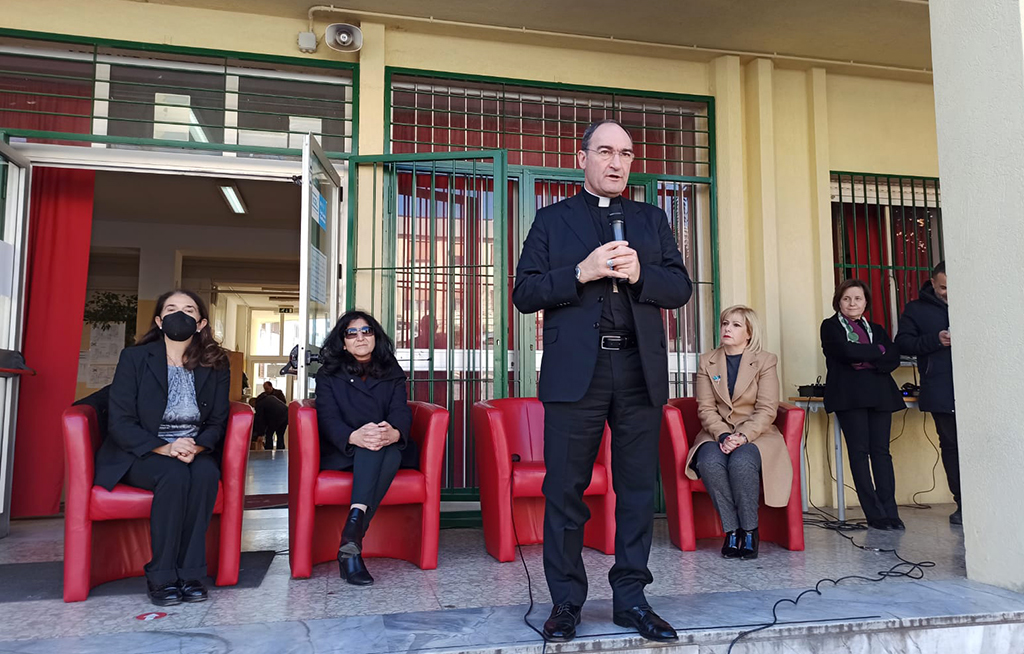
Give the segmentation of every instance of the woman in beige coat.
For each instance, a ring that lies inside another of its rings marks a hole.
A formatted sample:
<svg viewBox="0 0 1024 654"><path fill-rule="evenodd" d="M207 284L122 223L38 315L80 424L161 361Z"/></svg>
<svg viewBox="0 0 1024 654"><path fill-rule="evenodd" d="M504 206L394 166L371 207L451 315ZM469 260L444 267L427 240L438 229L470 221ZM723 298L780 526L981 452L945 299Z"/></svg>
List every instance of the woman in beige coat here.
<svg viewBox="0 0 1024 654"><path fill-rule="evenodd" d="M793 471L783 437L774 425L779 401L779 385L776 355L762 351L762 331L756 313L748 307L736 305L721 313L721 347L701 356L696 377L696 392L702 429L693 444L686 466L686 475L692 479L702 479L722 522L726 536L721 555L727 558L755 559L758 555L758 509L762 478L766 505L780 507L788 504Z"/></svg>

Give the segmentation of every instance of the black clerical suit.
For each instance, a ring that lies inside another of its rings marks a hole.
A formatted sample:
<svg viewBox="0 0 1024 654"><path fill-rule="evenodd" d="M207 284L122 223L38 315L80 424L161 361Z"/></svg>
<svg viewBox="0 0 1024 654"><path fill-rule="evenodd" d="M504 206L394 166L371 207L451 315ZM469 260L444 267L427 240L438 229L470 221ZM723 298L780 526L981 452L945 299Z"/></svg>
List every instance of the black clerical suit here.
<svg viewBox="0 0 1024 654"><path fill-rule="evenodd" d="M651 205L615 197L609 207L598 207L598 198L586 191L539 211L526 239L517 270L513 296L514 305L524 314L544 310L544 353L538 394L545 407L544 559L545 571L553 603L584 604L587 592L587 579L582 559L583 528L590 516L582 494L589 484L606 420L612 429L612 479L617 498L615 551L616 561L609 574L615 611L647 603L642 589L653 580L647 565L651 543L661 408L668 398L668 372L665 337L660 309L674 309L686 304L693 290L665 212ZM609 277L580 285L574 270L595 248L613 239L608 217L621 210L627 242L637 253L642 271L636 285L619 279L619 293L613 293Z"/></svg>

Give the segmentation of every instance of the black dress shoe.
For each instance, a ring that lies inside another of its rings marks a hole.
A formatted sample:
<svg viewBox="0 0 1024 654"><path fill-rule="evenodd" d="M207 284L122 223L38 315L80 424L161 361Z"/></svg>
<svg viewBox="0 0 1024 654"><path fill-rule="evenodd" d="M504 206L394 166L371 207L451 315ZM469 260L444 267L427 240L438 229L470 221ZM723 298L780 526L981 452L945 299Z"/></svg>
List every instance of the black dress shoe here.
<svg viewBox="0 0 1024 654"><path fill-rule="evenodd" d="M949 523L952 525L961 525L963 524L961 507L960 509L959 505L954 513L950 514L949 519Z"/></svg>
<svg viewBox="0 0 1024 654"><path fill-rule="evenodd" d="M743 532L744 535L739 555L741 559L748 560L758 558L759 542L759 533L757 528L752 530Z"/></svg>
<svg viewBox="0 0 1024 654"><path fill-rule="evenodd" d="M350 511L343 528L339 552L346 555L352 556L359 555L361 551L362 540L365 530L365 512L361 509L355 508Z"/></svg>
<svg viewBox="0 0 1024 654"><path fill-rule="evenodd" d="M199 580L194 580L180 581L179 579L178 585L181 595L182 601L187 602L201 602L208 600L208 592L204 584Z"/></svg>
<svg viewBox="0 0 1024 654"><path fill-rule="evenodd" d="M903 521L899 518L890 518L888 522L889 522L889 528L892 530L905 530L906 527Z"/></svg>
<svg viewBox="0 0 1024 654"><path fill-rule="evenodd" d="M888 519L878 519L874 520L870 519L867 522L868 527L879 530L887 530L891 529L891 525Z"/></svg>
<svg viewBox="0 0 1024 654"><path fill-rule="evenodd" d="M659 642L672 642L678 639L677 633L671 625L657 615L649 605L639 605L624 611L613 612L613 622L618 626L636 629L641 636L646 639Z"/></svg>
<svg viewBox="0 0 1024 654"><path fill-rule="evenodd" d="M546 641L551 642L567 642L575 638L577 625L581 623L581 606L574 605L569 602L565 602L554 606L548 619L543 626L543 634Z"/></svg>
<svg viewBox="0 0 1024 654"><path fill-rule="evenodd" d="M344 555L339 551L338 559L339 565L340 577L345 580L350 584L360 586L366 586L374 584L374 580L368 571L361 556L357 554L353 556Z"/></svg>
<svg viewBox="0 0 1024 654"><path fill-rule="evenodd" d="M740 555L740 549L743 538L743 530L736 530L726 533L725 540L721 551L723 558L738 558Z"/></svg>
<svg viewBox="0 0 1024 654"><path fill-rule="evenodd" d="M147 581L148 595L152 603L157 606L173 606L182 603L182 594L176 582L164 584L154 584Z"/></svg>

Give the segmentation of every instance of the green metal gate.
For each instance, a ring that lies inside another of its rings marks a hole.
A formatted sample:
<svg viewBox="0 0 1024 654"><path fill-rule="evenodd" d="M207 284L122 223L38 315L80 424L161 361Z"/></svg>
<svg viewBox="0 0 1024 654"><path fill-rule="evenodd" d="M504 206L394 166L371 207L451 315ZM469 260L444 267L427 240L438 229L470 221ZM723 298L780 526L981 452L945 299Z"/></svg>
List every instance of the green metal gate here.
<svg viewBox="0 0 1024 654"><path fill-rule="evenodd" d="M394 337L398 359L410 378L410 399L427 401L444 406L451 412L443 488L477 488L475 457L470 411L476 401L509 395L509 344L514 342L514 326L509 320L510 310L507 154L503 151L358 156L350 159L350 210L347 240L346 308L361 308L373 314Z"/></svg>

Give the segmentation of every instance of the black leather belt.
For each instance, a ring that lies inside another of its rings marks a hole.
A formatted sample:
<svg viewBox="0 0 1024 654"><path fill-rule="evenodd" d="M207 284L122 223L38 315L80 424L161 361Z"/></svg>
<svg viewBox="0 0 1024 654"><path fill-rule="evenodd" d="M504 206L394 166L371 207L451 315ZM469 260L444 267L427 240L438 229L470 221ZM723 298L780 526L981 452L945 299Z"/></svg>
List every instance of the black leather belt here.
<svg viewBox="0 0 1024 654"><path fill-rule="evenodd" d="M611 350L615 351L632 348L637 346L637 340L633 335L617 334L605 334L600 336L600 346L602 350Z"/></svg>

